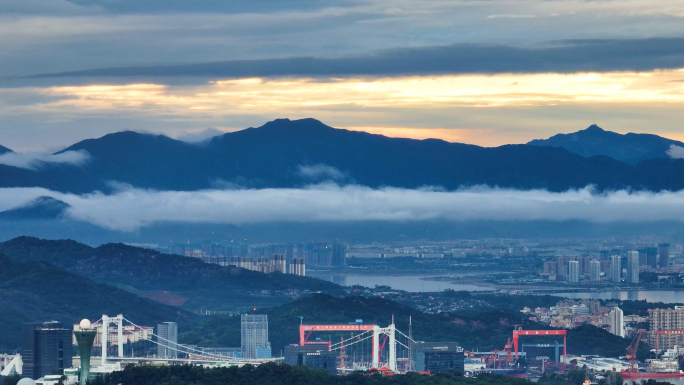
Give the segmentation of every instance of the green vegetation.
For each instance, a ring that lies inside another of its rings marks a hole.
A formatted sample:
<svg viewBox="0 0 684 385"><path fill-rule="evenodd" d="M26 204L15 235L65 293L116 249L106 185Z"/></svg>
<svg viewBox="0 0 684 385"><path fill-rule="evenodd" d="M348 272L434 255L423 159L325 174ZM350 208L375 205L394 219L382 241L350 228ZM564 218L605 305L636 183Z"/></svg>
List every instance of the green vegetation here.
<svg viewBox="0 0 684 385"><path fill-rule="evenodd" d="M304 316L304 324L345 324L361 318L367 324L388 325L393 316L398 329L408 334L408 320L412 316L414 339L431 342L444 341L458 342L467 350L502 350L515 327L521 326L527 329L551 329L547 326L531 322L519 312L490 311L473 314L450 313L426 314L408 306L389 300L377 297L349 297L339 298L323 294L313 294L290 303L267 309L257 309L255 313L269 315L270 338L275 355L288 344L298 343L300 316ZM240 317L213 316L201 318L199 324L179 336L181 342L206 346L240 346ZM616 357L625 354L630 341L616 336L602 329L589 325L584 325L568 332L568 354L598 354L604 356ZM548 338L526 337L525 342L552 343ZM642 344L639 353L645 357L648 353L648 348ZM318 335L327 341L329 334Z"/></svg>
<svg viewBox="0 0 684 385"><path fill-rule="evenodd" d="M0 253L21 262L38 261L48 262L67 271L118 287L166 303L192 310L206 309L236 311L255 307L274 306L287 302L301 293L321 291L342 295L345 289L332 283L316 279L285 274L264 274L233 267L222 267L218 265L205 263L196 258L162 254L152 250L119 244L109 244L94 248L69 240L50 241L27 237L20 237L0 244Z"/></svg>
<svg viewBox="0 0 684 385"><path fill-rule="evenodd" d="M96 320L103 314L117 314L122 313L139 324L154 324L161 320L172 320L185 323L192 316L178 308L164 305L107 285L94 282L88 279L62 270L43 262L18 263L0 254L0 326L0 349L14 350L21 345L21 328L23 323L27 322L57 320L63 322L68 326L85 318Z"/></svg>
<svg viewBox="0 0 684 385"><path fill-rule="evenodd" d="M248 365L241 368L234 367L209 369L193 366L165 366L161 367L147 366L128 368L121 372L115 372L107 379L106 384L139 385L222 385L226 384L255 385L522 385L533 384L530 381L497 375L485 375L474 378L467 378L447 373L429 376L415 373L385 377L378 375L369 375L358 372L347 376L333 376L322 370L313 370L306 367L297 366L293 367L282 364L269 363L255 367Z"/></svg>
<svg viewBox="0 0 684 385"><path fill-rule="evenodd" d="M298 343L300 316L304 316L304 324L345 324L361 318L367 324L388 325L394 317L397 328L407 334L410 316L413 322L414 339L426 341L447 341L458 342L467 349L502 349L515 325L527 325L532 323L524 320L521 314L492 311L476 315L426 314L408 306L390 300L377 297L349 297L339 298L324 294L315 294L272 309L257 309L255 313L269 315L270 338L274 353L278 353L287 344ZM179 338L185 343L198 344L208 344L212 342L222 346L239 346L240 324L239 317L215 316L217 317L205 317L200 326L191 332L182 334ZM328 338L327 334L319 337Z"/></svg>
<svg viewBox="0 0 684 385"><path fill-rule="evenodd" d="M629 339L618 337L601 328L586 324L568 331L568 354L593 354L608 357L617 357L626 355L626 349L631 342ZM637 353L637 358L641 360L648 358L649 352L649 346L642 342Z"/></svg>

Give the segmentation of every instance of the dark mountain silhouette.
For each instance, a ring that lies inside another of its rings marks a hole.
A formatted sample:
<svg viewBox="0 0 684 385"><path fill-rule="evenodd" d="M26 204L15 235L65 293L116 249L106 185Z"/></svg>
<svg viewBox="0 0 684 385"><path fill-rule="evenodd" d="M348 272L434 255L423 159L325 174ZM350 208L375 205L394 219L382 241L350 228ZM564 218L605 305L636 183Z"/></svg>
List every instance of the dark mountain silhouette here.
<svg viewBox="0 0 684 385"><path fill-rule="evenodd" d="M670 158L667 152L672 145L684 148L684 143L650 134L638 134L634 133L622 134L604 130L596 125L592 125L586 129L568 134L558 134L546 139L531 140L528 145L561 147L573 153L586 157L604 155L629 164L636 164L645 160Z"/></svg>
<svg viewBox="0 0 684 385"><path fill-rule="evenodd" d="M164 305L151 300L142 298L118 288L95 282L85 277L70 273L45 262L19 262L0 254L0 310L0 321L4 327L0 330L0 349L12 350L21 346L21 333L17 332L24 322L58 320L65 323L68 327L84 318L96 319L102 314L123 314L141 324L153 325L159 322L171 320L180 322L189 320L192 316L179 308Z"/></svg>
<svg viewBox="0 0 684 385"><path fill-rule="evenodd" d="M0 146L0 154L8 153L13 152L13 151L8 148L1 145Z"/></svg>
<svg viewBox="0 0 684 385"><path fill-rule="evenodd" d="M112 180L137 187L164 190L192 190L231 186L258 188L300 187L329 179L341 184L353 183L373 187L388 186L410 188L437 186L450 190L468 186L483 185L523 189L544 189L560 191L594 185L600 190L624 189L677 190L684 188L684 159L651 159L632 166L607 156L584 157L562 148L545 146L507 145L495 148L488 148L433 139L421 140L397 138L332 128L314 119L291 120L279 119L261 126L219 136L199 144L192 144L157 135L123 132L80 142L64 150L85 150L91 155L90 163L80 166L53 165L37 171L0 167L0 187L38 186L60 191L83 193L97 190L112 191Z"/></svg>
<svg viewBox="0 0 684 385"><path fill-rule="evenodd" d="M61 218L64 212L69 206L68 204L50 197L40 197L23 206L10 210L0 212L0 220L19 219L29 219L33 220L38 219L52 219Z"/></svg>
<svg viewBox="0 0 684 385"><path fill-rule="evenodd" d="M110 285L127 288L137 294L188 309L225 308L231 309L280 304L287 300L286 292L298 291L303 293L323 290L334 293L342 293L342 288L332 283L312 278L280 273L265 274L234 267L222 267L216 264L205 263L199 259L175 255L161 254L153 250L118 244L106 244L95 248L70 240L45 240L29 237L20 237L0 244L0 253L20 262L48 262L67 271Z"/></svg>

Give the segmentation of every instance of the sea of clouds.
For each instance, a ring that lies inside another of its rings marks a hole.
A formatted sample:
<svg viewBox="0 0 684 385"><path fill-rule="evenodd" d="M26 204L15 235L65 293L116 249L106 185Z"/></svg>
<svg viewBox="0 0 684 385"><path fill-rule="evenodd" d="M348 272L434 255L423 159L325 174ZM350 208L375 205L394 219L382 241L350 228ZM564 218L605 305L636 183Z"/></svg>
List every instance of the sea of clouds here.
<svg viewBox="0 0 684 385"><path fill-rule="evenodd" d="M361 221L368 220L405 221L441 219L457 221L472 220L584 220L592 222L648 222L670 220L679 221L684 218L684 191L660 193L620 191L599 193L590 187L558 193L541 190L520 190L480 187L449 191L431 188L417 189L386 188L376 189L355 185L341 186L329 183L298 189L216 189L196 191L155 191L120 185L115 193L107 194L98 192L82 195L56 192L41 188L0 188L0 211L21 207L40 197L48 196L66 203L70 206L65 213L66 218L87 222L112 230L132 231L159 222L241 224L273 222Z"/></svg>

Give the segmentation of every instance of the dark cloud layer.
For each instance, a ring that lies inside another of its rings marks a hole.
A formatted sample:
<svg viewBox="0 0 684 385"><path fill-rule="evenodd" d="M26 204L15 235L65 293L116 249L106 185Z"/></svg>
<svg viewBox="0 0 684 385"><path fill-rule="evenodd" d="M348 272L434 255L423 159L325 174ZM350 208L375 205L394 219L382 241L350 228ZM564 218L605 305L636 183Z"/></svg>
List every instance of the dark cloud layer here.
<svg viewBox="0 0 684 385"><path fill-rule="evenodd" d="M243 1L237 0L195 0L191 1L183 0L119 0L115 1L109 0L67 0L71 3L82 6L96 6L113 13L154 13L187 12L216 12L239 13L256 12L298 9L315 9L330 6L330 0L290 0L286 1L278 0ZM337 0L333 3L338 6L351 4L353 1L343 1Z"/></svg>
<svg viewBox="0 0 684 385"><path fill-rule="evenodd" d="M165 78L183 77L220 78L269 77L302 76L309 77L382 76L479 73L483 74L506 73L541 73L545 72L568 73L592 71L647 71L657 69L670 69L684 67L684 38L654 38L646 39L610 40L604 39L559 41L528 47L476 44L462 44L387 50L363 56L332 58L299 57L280 59L244 60L184 65L110 68L37 75L33 78L63 77L144 78Z"/></svg>

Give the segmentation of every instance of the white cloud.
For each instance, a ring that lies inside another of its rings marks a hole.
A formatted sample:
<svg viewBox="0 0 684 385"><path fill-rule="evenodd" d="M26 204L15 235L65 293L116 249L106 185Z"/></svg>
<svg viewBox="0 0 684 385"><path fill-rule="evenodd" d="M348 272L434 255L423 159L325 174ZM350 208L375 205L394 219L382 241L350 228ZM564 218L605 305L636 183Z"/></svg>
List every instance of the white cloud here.
<svg viewBox="0 0 684 385"><path fill-rule="evenodd" d="M32 170L36 170L47 164L64 164L77 166L86 163L91 158L88 152L84 150L78 151L68 151L57 154L35 153L7 153L0 155L0 164L21 168Z"/></svg>
<svg viewBox="0 0 684 385"><path fill-rule="evenodd" d="M336 168L328 165L322 164L317 164L315 165L299 166L298 175L305 178L312 179L325 179L340 180L345 179L345 174Z"/></svg>
<svg viewBox="0 0 684 385"><path fill-rule="evenodd" d="M487 16L487 19L512 19L531 18L535 18L535 15L523 14L493 14L495 15L491 15Z"/></svg>
<svg viewBox="0 0 684 385"><path fill-rule="evenodd" d="M684 147L676 146L678 145L671 144L670 148L666 151L667 155L671 158L675 159L679 159L684 158Z"/></svg>
<svg viewBox="0 0 684 385"><path fill-rule="evenodd" d="M212 128L208 128L203 130L192 130L184 132L174 136L175 139L191 143L196 143L201 142L214 137L225 134L227 132Z"/></svg>
<svg viewBox="0 0 684 385"><path fill-rule="evenodd" d="M92 223L103 228L126 231L132 231L158 222L243 224L277 221L303 222L380 220L401 221L442 219L455 221L470 220L584 220L594 222L631 222L680 221L684 218L684 191L655 193L621 191L599 194L591 188L556 193L540 190L525 191L482 187L449 192L426 189L413 190L392 188L374 189L358 186L317 185L304 189L271 189L209 190L190 192L139 190L132 188L119 191L110 195L99 193L83 195L64 194L38 188L14 188L0 189L0 211L18 207L40 196L50 196L71 205L66 214L73 219Z"/></svg>

